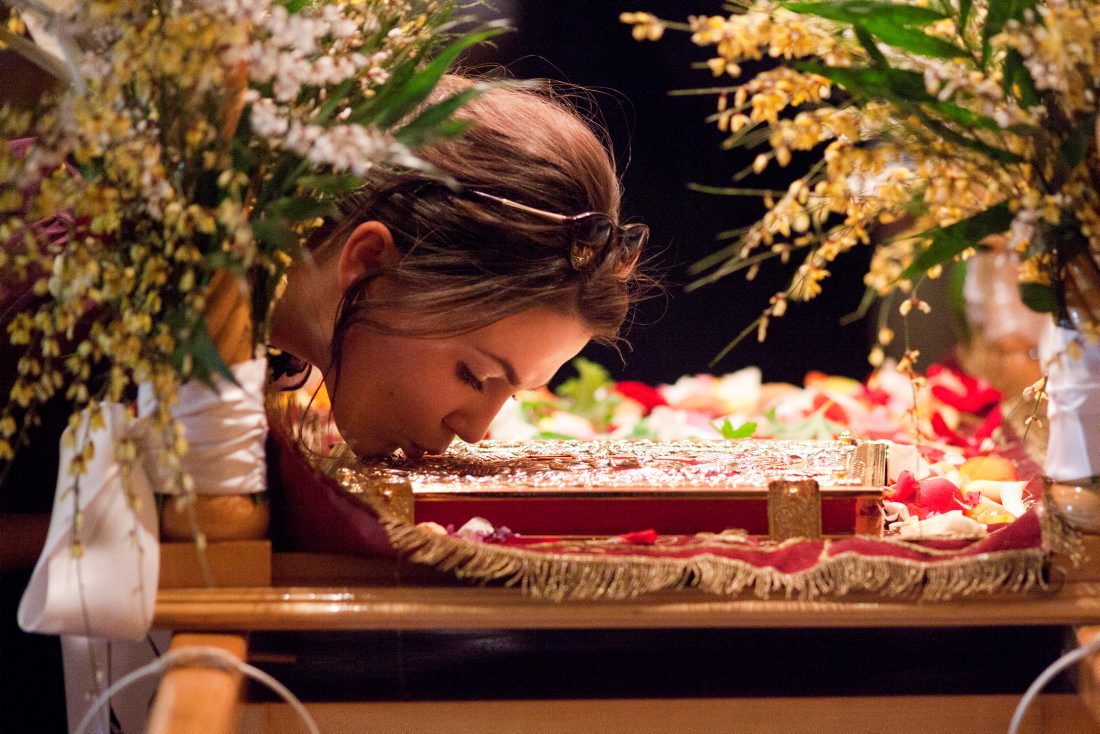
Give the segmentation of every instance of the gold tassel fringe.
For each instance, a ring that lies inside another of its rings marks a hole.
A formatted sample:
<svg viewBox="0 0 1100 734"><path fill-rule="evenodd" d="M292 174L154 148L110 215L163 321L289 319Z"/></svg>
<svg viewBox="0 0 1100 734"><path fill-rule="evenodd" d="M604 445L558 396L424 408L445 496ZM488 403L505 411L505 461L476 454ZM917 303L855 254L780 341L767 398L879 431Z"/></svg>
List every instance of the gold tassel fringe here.
<svg viewBox="0 0 1100 734"><path fill-rule="evenodd" d="M658 558L649 556L607 556L554 552L489 544L431 532L391 518L383 518L394 547L413 562L428 565L466 580L520 587L530 596L554 601L569 600L624 599L656 591L693 588L724 596L751 594L762 599L776 597L804 599L864 593L923 601L943 601L977 594L1016 593L1049 589L1048 574L1052 555L1058 554L1076 564L1082 556L1080 537L1050 512L1040 511L1044 547L994 552L977 557L944 558L933 563L881 556L869 557L850 552L823 559L811 569L796 573L786 573L731 558L705 554L685 559Z"/></svg>

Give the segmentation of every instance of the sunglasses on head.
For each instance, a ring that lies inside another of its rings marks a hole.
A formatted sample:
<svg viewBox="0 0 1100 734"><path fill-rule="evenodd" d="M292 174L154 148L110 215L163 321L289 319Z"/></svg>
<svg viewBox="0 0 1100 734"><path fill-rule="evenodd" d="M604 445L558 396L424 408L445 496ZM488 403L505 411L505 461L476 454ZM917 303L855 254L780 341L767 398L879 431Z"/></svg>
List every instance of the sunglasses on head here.
<svg viewBox="0 0 1100 734"><path fill-rule="evenodd" d="M599 212L587 212L575 215L564 215L531 207L508 199L468 188L465 193L513 209L525 212L566 226L570 234L570 247L569 260L573 268L580 271L593 267L604 257L613 257L620 271L629 271L637 262L649 236L649 226L640 223L621 225L616 224L609 215Z"/></svg>

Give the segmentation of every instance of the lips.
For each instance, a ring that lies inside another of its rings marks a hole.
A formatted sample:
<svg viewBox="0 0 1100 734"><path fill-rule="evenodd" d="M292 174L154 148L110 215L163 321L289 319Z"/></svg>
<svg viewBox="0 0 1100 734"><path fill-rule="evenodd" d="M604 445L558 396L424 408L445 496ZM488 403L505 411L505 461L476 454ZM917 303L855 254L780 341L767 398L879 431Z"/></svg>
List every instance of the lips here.
<svg viewBox="0 0 1100 734"><path fill-rule="evenodd" d="M450 444L450 440L445 443L435 447L426 447L414 442L410 442L402 447L407 456L412 459L418 459L425 455L437 455L445 453Z"/></svg>

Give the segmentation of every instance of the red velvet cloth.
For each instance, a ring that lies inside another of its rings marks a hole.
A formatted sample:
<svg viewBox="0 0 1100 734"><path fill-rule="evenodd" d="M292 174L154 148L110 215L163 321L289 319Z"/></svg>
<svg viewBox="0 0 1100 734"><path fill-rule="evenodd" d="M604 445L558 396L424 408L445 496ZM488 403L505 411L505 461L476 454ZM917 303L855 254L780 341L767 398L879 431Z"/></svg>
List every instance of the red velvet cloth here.
<svg viewBox="0 0 1100 734"><path fill-rule="evenodd" d="M688 560L701 555L711 555L792 574L810 570L821 561L850 553L867 558L890 558L932 564L969 558L979 561L1005 551L1036 550L1043 549L1043 534L1037 512L1032 510L1013 523L994 529L986 538L971 540L930 540L911 542L865 536L772 543L753 535L681 534L637 533L600 540L563 539L542 534L532 535L509 534L471 543L484 543L554 555L626 556ZM284 431L274 424L268 444L275 542L278 549L339 553L370 556L392 556L396 554L380 521L370 508L342 489L336 481L316 471ZM620 531L636 530L623 521Z"/></svg>
<svg viewBox="0 0 1100 734"><path fill-rule="evenodd" d="M1038 515L1033 509L1013 523L1002 526L984 538L972 540L928 540L917 542L904 542L894 539L859 536L821 540L802 540L776 544L751 536L741 538L716 536L711 534L657 536L654 543L641 545L616 538L600 541L582 541L514 535L495 542L500 545L539 551L547 553L685 559L703 555L739 560L757 567L769 567L784 573L796 573L813 568L819 561L850 553L865 557L884 557L934 564L966 558L978 559L1001 552L1043 548L1043 538Z"/></svg>
<svg viewBox="0 0 1100 734"><path fill-rule="evenodd" d="M281 426L277 418L272 417L267 447L269 472L268 480L272 511L272 540L277 550L324 552L374 556L395 556L385 530L373 512L352 495L345 491L331 478L316 471Z"/></svg>
<svg viewBox="0 0 1100 734"><path fill-rule="evenodd" d="M1038 515L1033 509L1014 522L997 528L985 538L973 540L932 540L909 542L864 536L772 543L755 536L638 533L601 540L582 540L514 534L482 541L470 541L554 555L638 557L688 560L707 554L793 575L813 569L819 562L851 553L864 558L896 559L933 565L969 558L979 563L1004 551L1042 550L1044 540ZM371 556L395 556L385 530L371 509L340 487L333 479L316 472L285 432L276 426L272 429L269 445L270 480L276 547L285 550L326 552Z"/></svg>

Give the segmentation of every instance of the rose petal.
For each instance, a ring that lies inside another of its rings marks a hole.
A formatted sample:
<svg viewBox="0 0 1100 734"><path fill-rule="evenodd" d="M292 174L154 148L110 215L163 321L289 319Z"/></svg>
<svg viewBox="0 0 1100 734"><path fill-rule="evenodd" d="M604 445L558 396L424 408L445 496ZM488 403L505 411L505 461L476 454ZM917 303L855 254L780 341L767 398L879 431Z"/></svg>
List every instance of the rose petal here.
<svg viewBox="0 0 1100 734"><path fill-rule="evenodd" d="M973 442L980 445L985 439L990 437L996 429L1000 427L1003 421L1003 416L1001 406L997 405L989 414L985 419L981 425L975 432L973 436Z"/></svg>
<svg viewBox="0 0 1100 734"><path fill-rule="evenodd" d="M892 499L897 502L907 502L914 496L917 488L917 483L910 471L902 471L899 476L894 488Z"/></svg>
<svg viewBox="0 0 1100 734"><path fill-rule="evenodd" d="M650 413L654 408L660 405L667 405L667 401L657 389L639 381L623 381L615 384L614 389L618 393L639 403L643 406L646 414Z"/></svg>
<svg viewBox="0 0 1100 734"><path fill-rule="evenodd" d="M1001 488L1001 503L1007 512L1018 518L1024 514L1027 510L1023 495L1027 482L1005 482Z"/></svg>
<svg viewBox="0 0 1100 734"><path fill-rule="evenodd" d="M943 513L959 508L956 501L964 498L959 488L948 479L940 477L934 477L919 482L917 490L917 504L932 511Z"/></svg>
<svg viewBox="0 0 1100 734"><path fill-rule="evenodd" d="M617 537L618 541L628 544L645 545L652 545L658 540L659 536L654 529L647 529L645 530L632 532L621 535Z"/></svg>
<svg viewBox="0 0 1100 734"><path fill-rule="evenodd" d="M967 484L967 492L979 492L981 495L999 503L1003 503L1003 497L1007 488L1009 496L1015 495L1022 497L1023 489L1028 482L1019 481L973 480Z"/></svg>
<svg viewBox="0 0 1100 734"><path fill-rule="evenodd" d="M921 522L901 526L899 534L902 539L911 540L928 539L940 537L980 537L987 534L985 526L972 519L967 517L959 510L954 510L919 521Z"/></svg>

